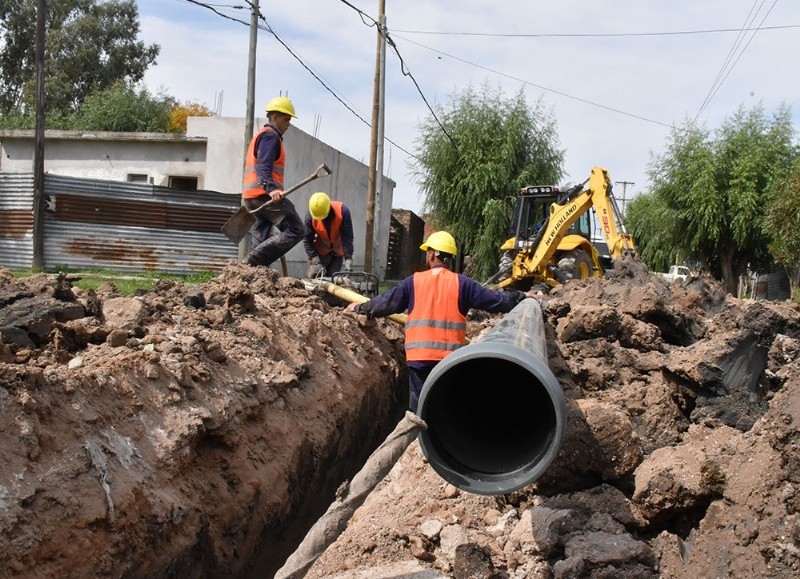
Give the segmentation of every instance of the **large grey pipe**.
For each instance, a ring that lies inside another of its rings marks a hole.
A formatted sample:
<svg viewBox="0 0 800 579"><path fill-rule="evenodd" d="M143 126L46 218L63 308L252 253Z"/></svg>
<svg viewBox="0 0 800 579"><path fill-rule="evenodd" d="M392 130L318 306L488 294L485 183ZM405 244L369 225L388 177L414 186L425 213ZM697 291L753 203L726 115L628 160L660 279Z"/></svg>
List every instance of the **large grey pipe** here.
<svg viewBox="0 0 800 579"><path fill-rule="evenodd" d="M417 414L428 424L428 429L420 434L420 445L430 464L442 478L464 491L484 495L500 495L510 493L531 483L541 476L558 453L565 430L565 404L562 388L548 366L544 325L540 305L535 299L524 299L481 340L462 347L436 365L423 386Z"/></svg>

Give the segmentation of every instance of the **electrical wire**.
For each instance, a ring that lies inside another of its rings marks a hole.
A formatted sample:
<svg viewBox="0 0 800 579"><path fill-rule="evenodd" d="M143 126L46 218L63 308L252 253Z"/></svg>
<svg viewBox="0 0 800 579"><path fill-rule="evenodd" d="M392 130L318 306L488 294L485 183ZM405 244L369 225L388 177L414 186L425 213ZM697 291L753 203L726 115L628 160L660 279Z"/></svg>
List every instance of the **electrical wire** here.
<svg viewBox="0 0 800 579"><path fill-rule="evenodd" d="M612 112L672 129L673 125L628 112L579 97L554 89L549 88L503 72L495 70L477 63L463 59L401 36L396 36L406 41L441 55L500 76L555 94Z"/></svg>
<svg viewBox="0 0 800 579"><path fill-rule="evenodd" d="M471 36L505 38L607 38L630 37L648 37L709 34L751 31L759 31L800 28L800 24L786 25L750 28L729 28L697 30L627 33L500 33L453 31L436 31L414 30L392 29L392 32L404 34L437 35L446 36Z"/></svg>
<svg viewBox="0 0 800 579"><path fill-rule="evenodd" d="M762 0L757 9L755 8L759 0L755 0L742 27L722 66L716 76L704 100L694 118L695 123L722 86L729 75L754 38L756 33L763 28L761 26L774 8L778 0L774 0L772 4L766 12L757 27L753 28L750 27L753 22L765 4L766 0ZM733 56L742 44L748 31L752 31L747 41L738 53L734 60Z"/></svg>

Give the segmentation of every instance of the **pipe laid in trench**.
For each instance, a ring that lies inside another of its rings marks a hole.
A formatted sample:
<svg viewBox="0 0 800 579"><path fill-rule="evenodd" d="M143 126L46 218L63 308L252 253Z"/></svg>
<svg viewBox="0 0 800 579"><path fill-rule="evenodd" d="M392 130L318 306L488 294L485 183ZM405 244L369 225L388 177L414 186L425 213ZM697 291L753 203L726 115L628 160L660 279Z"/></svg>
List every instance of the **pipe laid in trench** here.
<svg viewBox="0 0 800 579"><path fill-rule="evenodd" d="M515 491L533 482L544 473L559 451L566 425L565 404L562 388L548 366L544 325L540 303L530 298L522 301L479 341L460 348L437 364L425 382L420 398L418 414L429 427L419 435L420 445L430 464L441 477L463 491L484 495L501 495Z"/></svg>

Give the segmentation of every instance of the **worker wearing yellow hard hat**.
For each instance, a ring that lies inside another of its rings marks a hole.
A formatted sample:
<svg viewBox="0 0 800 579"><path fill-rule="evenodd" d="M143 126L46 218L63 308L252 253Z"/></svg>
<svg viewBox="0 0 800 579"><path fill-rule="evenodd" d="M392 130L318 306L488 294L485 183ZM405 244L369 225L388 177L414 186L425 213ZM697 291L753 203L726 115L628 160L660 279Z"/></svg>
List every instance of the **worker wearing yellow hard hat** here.
<svg viewBox="0 0 800 579"><path fill-rule="evenodd" d="M303 222L292 203L284 194L284 175L286 164L286 154L282 137L290 127L292 118L296 118L294 105L288 97L279 96L270 100L265 107L268 121L253 137L249 144L246 154L242 200L245 207L252 212L256 220L251 232L251 249L247 257L248 264L269 266L302 240L306 232Z"/></svg>
<svg viewBox="0 0 800 579"><path fill-rule="evenodd" d="M316 192L309 199L309 210L305 220L306 234L304 240L304 246L308 259L307 278L330 276L341 271L352 272L353 242L354 238L352 220L350 210L341 201L332 201L325 192Z"/></svg>
<svg viewBox="0 0 800 579"><path fill-rule="evenodd" d="M426 254L427 271L415 273L401 281L397 286L364 303L349 305L348 309L371 318L382 317L408 310L405 334L405 345L409 379L409 408L416 413L423 384L435 365L464 344L466 339L466 316L471 308L497 313L506 313L527 297L534 297L533 292L525 293L517 290L503 291L488 289L471 278L451 271L458 249L454 237L446 231L438 231L431 234L420 247Z"/></svg>

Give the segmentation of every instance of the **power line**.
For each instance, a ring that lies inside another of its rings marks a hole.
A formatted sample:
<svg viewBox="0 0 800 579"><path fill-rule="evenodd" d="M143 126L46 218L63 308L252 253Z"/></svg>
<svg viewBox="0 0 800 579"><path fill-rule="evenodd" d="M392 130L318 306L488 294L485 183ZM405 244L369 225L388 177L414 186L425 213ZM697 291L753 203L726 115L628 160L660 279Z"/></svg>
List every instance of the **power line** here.
<svg viewBox="0 0 800 579"><path fill-rule="evenodd" d="M431 51L486 71L539 89L548 92L613 112L658 125L669 128L674 125L651 119L592 101L540 85L490 68L455 56L403 37L399 37L406 41Z"/></svg>
<svg viewBox="0 0 800 579"><path fill-rule="evenodd" d="M760 25L764 22L774 8L778 0L774 1L761 20L758 27L752 28L749 27L755 19L767 0L762 0L757 9L755 9L755 4L759 0L755 0L755 2L749 13L741 30L713 82L704 100L694 118L695 124L699 117L720 89L731 72L754 38L757 31L761 29ZM733 60L733 56L744 40L747 31L752 31L748 40Z"/></svg>
<svg viewBox="0 0 800 579"><path fill-rule="evenodd" d="M398 33L428 35L453 36L473 36L507 38L605 38L628 37L648 37L709 34L751 31L761 31L785 29L800 28L800 24L789 25L771 26L766 27L760 26L752 28L729 28L697 30L651 32L611 33L499 33L456 31L434 31L393 29L392 31Z"/></svg>

